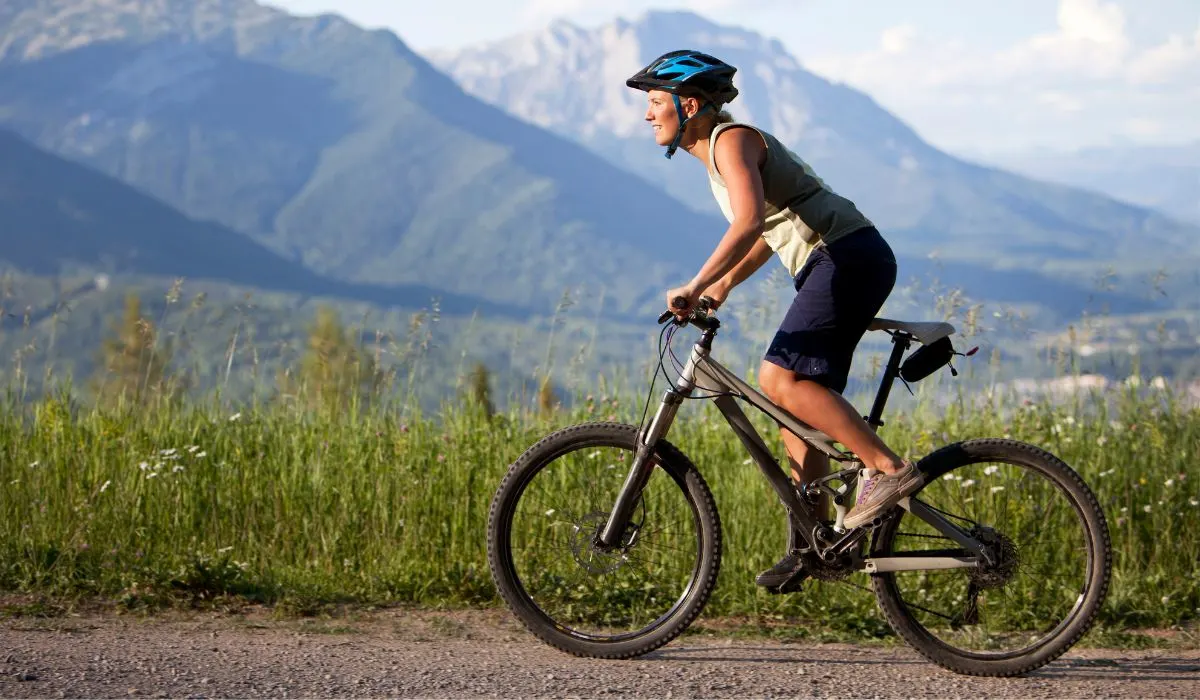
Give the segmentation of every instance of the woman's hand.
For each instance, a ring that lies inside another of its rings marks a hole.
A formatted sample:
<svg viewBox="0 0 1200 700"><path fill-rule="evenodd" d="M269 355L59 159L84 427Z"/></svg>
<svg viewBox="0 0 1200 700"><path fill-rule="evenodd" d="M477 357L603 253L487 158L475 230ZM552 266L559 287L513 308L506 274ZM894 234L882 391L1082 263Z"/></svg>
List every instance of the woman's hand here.
<svg viewBox="0 0 1200 700"><path fill-rule="evenodd" d="M700 294L701 293L690 285L686 285L668 291L666 296L668 309L674 311L677 318L681 321L685 319L690 311L697 305ZM674 301L678 297L682 297L685 301L685 305L681 308L674 305Z"/></svg>

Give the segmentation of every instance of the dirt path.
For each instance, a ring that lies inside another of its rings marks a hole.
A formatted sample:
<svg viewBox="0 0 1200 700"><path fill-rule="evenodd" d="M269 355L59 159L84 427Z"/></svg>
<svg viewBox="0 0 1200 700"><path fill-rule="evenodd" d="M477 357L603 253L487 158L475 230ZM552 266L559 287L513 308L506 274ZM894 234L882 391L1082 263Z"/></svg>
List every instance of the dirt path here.
<svg viewBox="0 0 1200 700"><path fill-rule="evenodd" d="M439 614L386 611L344 620L273 620L263 615L172 615L141 619L130 616L90 615L42 619L26 617L0 621L0 697L510 697L514 696L763 697L1137 697L1200 698L1200 651L1142 651L1078 650L1024 679L979 679L956 675L929 664L906 647L788 644L775 640L706 635L688 636L638 660L617 662L574 658L545 646L500 612Z"/></svg>

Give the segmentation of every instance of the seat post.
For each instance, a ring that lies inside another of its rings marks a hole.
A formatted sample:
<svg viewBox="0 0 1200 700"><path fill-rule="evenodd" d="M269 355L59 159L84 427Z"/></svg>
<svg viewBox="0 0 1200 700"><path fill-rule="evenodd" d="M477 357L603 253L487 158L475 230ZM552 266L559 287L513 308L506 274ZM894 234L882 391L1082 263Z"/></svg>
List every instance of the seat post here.
<svg viewBox="0 0 1200 700"><path fill-rule="evenodd" d="M895 379L899 376L900 364L904 354L910 345L912 336L902 331L898 331L892 334L893 347L878 391L869 415L866 420L875 430L884 425L881 417Z"/></svg>

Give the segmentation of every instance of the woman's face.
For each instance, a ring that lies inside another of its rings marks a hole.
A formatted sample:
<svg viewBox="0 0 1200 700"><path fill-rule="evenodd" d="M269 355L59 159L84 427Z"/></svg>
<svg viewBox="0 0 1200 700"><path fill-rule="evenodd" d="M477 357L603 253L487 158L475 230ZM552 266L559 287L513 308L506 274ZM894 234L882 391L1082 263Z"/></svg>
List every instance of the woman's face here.
<svg viewBox="0 0 1200 700"><path fill-rule="evenodd" d="M652 125L655 141L659 146L668 146L676 136L679 126L679 121L674 104L672 94L662 90L651 90L647 92L648 106L644 119ZM686 116L693 100L683 99L682 104Z"/></svg>

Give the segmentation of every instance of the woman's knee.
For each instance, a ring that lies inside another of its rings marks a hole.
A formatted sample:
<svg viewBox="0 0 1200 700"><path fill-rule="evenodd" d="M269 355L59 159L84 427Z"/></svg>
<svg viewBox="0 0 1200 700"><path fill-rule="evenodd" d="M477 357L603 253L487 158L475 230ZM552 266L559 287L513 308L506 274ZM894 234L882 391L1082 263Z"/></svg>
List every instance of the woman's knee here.
<svg viewBox="0 0 1200 700"><path fill-rule="evenodd" d="M794 381L794 373L779 366L769 361L764 360L761 364L759 375L759 384L765 395L775 403L779 403L786 392L788 383Z"/></svg>

